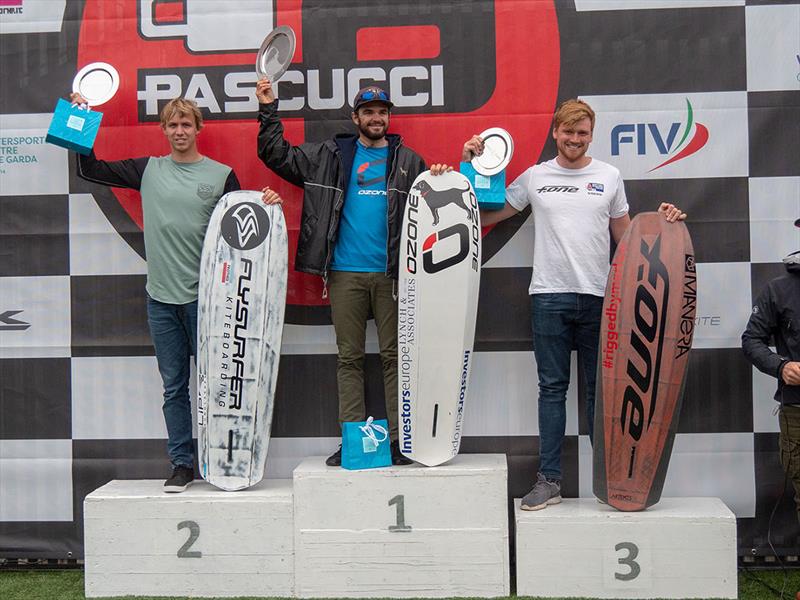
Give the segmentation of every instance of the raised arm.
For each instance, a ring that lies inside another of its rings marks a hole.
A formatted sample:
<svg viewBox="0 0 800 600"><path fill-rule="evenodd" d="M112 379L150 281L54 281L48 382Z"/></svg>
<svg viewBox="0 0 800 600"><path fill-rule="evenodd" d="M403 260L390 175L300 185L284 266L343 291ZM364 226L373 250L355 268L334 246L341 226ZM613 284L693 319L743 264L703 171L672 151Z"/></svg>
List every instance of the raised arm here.
<svg viewBox="0 0 800 600"><path fill-rule="evenodd" d="M257 141L257 148L258 156L265 165L287 181L296 185L301 186L310 179L319 161L319 155L322 149L322 144L303 144L299 146L293 146L284 138L284 128L277 114L278 101L275 97L270 80L265 78L258 81L256 89L256 95L259 102L259 113L258 118L260 124Z"/></svg>

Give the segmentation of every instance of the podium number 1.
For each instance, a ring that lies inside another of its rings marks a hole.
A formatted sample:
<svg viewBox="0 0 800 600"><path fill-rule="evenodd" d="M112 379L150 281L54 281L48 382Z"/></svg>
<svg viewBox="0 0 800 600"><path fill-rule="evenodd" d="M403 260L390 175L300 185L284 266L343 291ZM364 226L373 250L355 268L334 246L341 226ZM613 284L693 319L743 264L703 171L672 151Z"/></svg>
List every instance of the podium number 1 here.
<svg viewBox="0 0 800 600"><path fill-rule="evenodd" d="M627 551L627 556L618 558L618 563L627 566L629 569L627 573L623 573L615 572L615 579L623 581L629 581L634 579L639 576L641 569L640 565L635 560L639 553L639 548L635 543L629 542L622 542L615 545L615 551Z"/></svg>
<svg viewBox="0 0 800 600"><path fill-rule="evenodd" d="M407 526L405 523L404 504L404 495L398 495L389 500L388 504L389 506L396 505L396 525L390 525L388 528L390 532L407 532L412 530L411 526Z"/></svg>
<svg viewBox="0 0 800 600"><path fill-rule="evenodd" d="M189 536L187 540L177 552L177 557L182 558L202 558L202 551L190 551L189 549L199 537L200 529L197 522L187 520L179 523L176 529L180 530L185 528L189 528Z"/></svg>

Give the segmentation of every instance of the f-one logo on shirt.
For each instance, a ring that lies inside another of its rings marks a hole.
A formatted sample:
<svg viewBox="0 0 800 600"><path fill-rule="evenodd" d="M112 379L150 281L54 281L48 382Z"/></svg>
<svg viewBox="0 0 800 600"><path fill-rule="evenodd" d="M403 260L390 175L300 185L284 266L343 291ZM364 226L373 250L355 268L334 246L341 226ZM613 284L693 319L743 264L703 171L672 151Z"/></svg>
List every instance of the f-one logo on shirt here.
<svg viewBox="0 0 800 600"><path fill-rule="evenodd" d="M541 194L548 193L577 193L579 189L578 187L570 186L544 186L537 189L537 193Z"/></svg>
<svg viewBox="0 0 800 600"><path fill-rule="evenodd" d="M250 202L243 202L231 206L224 215L221 222L221 235L228 245L239 250L248 250L258 247L266 238L270 228L270 222L266 210L258 204Z"/></svg>

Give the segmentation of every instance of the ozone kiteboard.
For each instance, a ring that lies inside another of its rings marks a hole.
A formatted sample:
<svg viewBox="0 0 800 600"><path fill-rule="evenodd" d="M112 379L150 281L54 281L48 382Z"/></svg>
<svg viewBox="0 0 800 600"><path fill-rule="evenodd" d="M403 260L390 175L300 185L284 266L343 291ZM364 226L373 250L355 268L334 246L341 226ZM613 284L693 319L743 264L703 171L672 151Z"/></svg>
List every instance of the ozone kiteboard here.
<svg viewBox="0 0 800 600"><path fill-rule="evenodd" d="M283 327L287 284L287 233L281 206L262 204L260 192L236 191L222 197L214 210L205 236L200 275L198 313L198 441L200 470L204 479L223 490L237 490L251 486L262 479L267 455Z"/></svg>
<svg viewBox="0 0 800 600"><path fill-rule="evenodd" d="M697 278L692 243L686 226L682 222L668 223L662 214L650 212L635 217L617 247L608 277L601 325L594 433L594 460L593 487L596 496L619 510L628 511L642 510L658 502L662 491L678 421L687 365L694 329L697 298Z"/></svg>
<svg viewBox="0 0 800 600"><path fill-rule="evenodd" d="M474 340L481 265L481 232L477 198L467 179L456 171L433 177L429 171L418 176L410 190L405 209L401 241L399 277L398 336L399 447L404 455L425 465L432 466L446 462L459 452Z"/></svg>

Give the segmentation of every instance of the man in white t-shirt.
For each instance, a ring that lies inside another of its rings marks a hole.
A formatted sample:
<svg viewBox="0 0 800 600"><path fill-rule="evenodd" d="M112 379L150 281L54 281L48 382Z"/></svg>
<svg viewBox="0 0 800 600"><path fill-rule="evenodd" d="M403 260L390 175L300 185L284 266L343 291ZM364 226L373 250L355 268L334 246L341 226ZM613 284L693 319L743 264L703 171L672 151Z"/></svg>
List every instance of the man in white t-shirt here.
<svg viewBox="0 0 800 600"><path fill-rule="evenodd" d="M552 134L559 152L555 159L530 167L507 188L505 206L498 211L481 211L482 226L491 225L516 214L531 205L534 227L533 274L529 289L532 308L533 343L539 381L540 466L534 488L522 499L521 509L537 510L560 502L561 452L566 420L566 394L570 378L570 356L572 349L577 349L579 366L586 382L586 413L591 438L593 431L598 342L604 292L609 266L610 239L619 242L630 221L623 181L618 169L587 155L595 120L594 110L581 100L566 100L555 112ZM483 139L474 135L464 146L462 160L467 161L483 151ZM662 203L658 209L670 223L686 217L672 204Z"/></svg>

